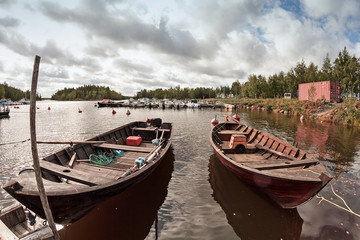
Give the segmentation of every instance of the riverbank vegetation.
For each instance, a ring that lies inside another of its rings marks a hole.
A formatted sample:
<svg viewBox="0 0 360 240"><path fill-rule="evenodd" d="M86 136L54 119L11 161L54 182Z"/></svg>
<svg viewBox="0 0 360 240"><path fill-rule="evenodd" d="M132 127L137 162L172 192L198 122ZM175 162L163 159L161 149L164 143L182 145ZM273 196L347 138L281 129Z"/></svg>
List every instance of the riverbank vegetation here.
<svg viewBox="0 0 360 240"><path fill-rule="evenodd" d="M322 122L335 123L343 124L353 126L360 127L360 101L353 98L349 98L340 103L330 103L322 100L312 101L302 101L291 99L240 99L239 106L240 108L253 110L281 112L281 113L313 120L315 119Z"/></svg>
<svg viewBox="0 0 360 240"><path fill-rule="evenodd" d="M0 99L10 99L13 101L18 101L24 98L30 98L30 92L29 90L25 91L25 92L17 88L9 86L5 81L2 85L0 82ZM42 96L37 94L37 99L39 100L43 99L40 97Z"/></svg>
<svg viewBox="0 0 360 240"><path fill-rule="evenodd" d="M122 94L110 89L109 87L98 86L94 85L85 85L74 89L76 88L66 88L58 91L54 94L52 95L51 99L54 100L96 100L107 99L120 100L123 98Z"/></svg>

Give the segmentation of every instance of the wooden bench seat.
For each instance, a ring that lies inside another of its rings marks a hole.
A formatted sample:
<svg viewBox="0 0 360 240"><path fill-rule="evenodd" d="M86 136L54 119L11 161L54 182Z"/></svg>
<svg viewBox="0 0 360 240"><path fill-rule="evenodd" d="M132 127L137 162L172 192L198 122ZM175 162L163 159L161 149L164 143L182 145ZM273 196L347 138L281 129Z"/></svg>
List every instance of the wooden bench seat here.
<svg viewBox="0 0 360 240"><path fill-rule="evenodd" d="M163 129L155 127L149 127L143 128L139 127L136 127L132 128L132 130L137 131L154 131L158 130L159 131L170 132L170 129Z"/></svg>
<svg viewBox="0 0 360 240"><path fill-rule="evenodd" d="M140 152L149 153L155 148L151 147L141 147L137 146L121 145L117 144L101 143L103 144L98 144L94 145L95 147L111 149L121 150L128 151Z"/></svg>
<svg viewBox="0 0 360 240"><path fill-rule="evenodd" d="M98 183L106 182L113 179L105 178L99 175L89 174L87 172L74 169L71 169L67 167L56 164L46 161L41 160L40 163L40 168L44 171L58 176L64 178L77 182L91 186L94 186L100 184Z"/></svg>
<svg viewBox="0 0 360 240"><path fill-rule="evenodd" d="M222 130L220 131L216 134L221 135L229 135L236 134L240 134L244 133L242 131L234 130Z"/></svg>
<svg viewBox="0 0 360 240"><path fill-rule="evenodd" d="M253 165L246 165L249 167L254 168L260 170L267 170L284 168L288 168L304 166L311 165L315 165L319 163L317 160L300 160L296 161L286 161L277 163Z"/></svg>

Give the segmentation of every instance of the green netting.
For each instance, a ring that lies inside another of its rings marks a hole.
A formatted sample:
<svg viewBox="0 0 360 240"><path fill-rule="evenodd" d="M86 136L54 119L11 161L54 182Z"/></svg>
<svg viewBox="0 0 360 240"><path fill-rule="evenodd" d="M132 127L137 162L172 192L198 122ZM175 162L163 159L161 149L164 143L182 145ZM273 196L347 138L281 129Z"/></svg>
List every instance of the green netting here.
<svg viewBox="0 0 360 240"><path fill-rule="evenodd" d="M100 151L98 151L98 154L90 154L89 158L90 162L97 165L101 165L103 166L107 165L113 161L114 159L114 155L111 153L104 152Z"/></svg>

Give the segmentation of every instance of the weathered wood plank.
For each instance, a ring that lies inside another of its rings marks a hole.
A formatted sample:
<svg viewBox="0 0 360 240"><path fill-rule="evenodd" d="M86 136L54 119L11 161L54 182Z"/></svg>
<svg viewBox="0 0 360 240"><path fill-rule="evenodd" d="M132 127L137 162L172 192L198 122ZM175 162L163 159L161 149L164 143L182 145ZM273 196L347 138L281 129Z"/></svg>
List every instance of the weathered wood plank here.
<svg viewBox="0 0 360 240"><path fill-rule="evenodd" d="M0 237L1 239L18 240L19 238L4 224L1 220L0 223Z"/></svg>
<svg viewBox="0 0 360 240"><path fill-rule="evenodd" d="M259 144L256 144L255 146L260 149L262 149L266 151L271 152L281 157L284 157L289 159L290 160L299 160L299 159L290 155L286 154L285 154L282 152L276 151L268 148Z"/></svg>
<svg viewBox="0 0 360 240"><path fill-rule="evenodd" d="M246 166L251 167L260 170L268 170L272 169L289 168L298 167L302 166L315 165L319 163L317 160L300 160L296 161L287 161L279 163L270 164L252 165L250 164Z"/></svg>
<svg viewBox="0 0 360 240"><path fill-rule="evenodd" d="M127 151L142 152L149 153L155 148L151 147L142 147L134 146L122 145L114 144L102 143L104 144L94 145L97 147L101 148L114 149Z"/></svg>
<svg viewBox="0 0 360 240"><path fill-rule="evenodd" d="M73 181L92 186L98 185L99 183L108 181L110 180L99 175L95 175L93 174L89 175L87 172L69 168L55 164L45 161L40 161L40 166L42 170L56 175Z"/></svg>
<svg viewBox="0 0 360 240"><path fill-rule="evenodd" d="M158 130L159 131L170 132L170 129L163 129L155 127L149 127L143 128L139 127L136 127L132 128L132 130L137 131L154 131Z"/></svg>

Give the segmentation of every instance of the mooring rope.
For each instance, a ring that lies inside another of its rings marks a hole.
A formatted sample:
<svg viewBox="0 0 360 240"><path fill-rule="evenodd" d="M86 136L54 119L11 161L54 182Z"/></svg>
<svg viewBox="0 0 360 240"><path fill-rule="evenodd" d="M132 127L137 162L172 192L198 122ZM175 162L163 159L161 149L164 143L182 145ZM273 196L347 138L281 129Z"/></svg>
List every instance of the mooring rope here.
<svg viewBox="0 0 360 240"><path fill-rule="evenodd" d="M19 167L23 165L27 164L31 162L33 162L33 160L29 160L29 161L24 162L20 164L15 165L9 168L2 170L0 170L0 174L7 171L11 170L17 167ZM39 158L41 158L41 159L45 157L46 156L48 155L46 154L45 154Z"/></svg>
<svg viewBox="0 0 360 240"><path fill-rule="evenodd" d="M15 142L0 143L0 147L2 145L8 145L13 144L26 142L31 140L29 139L24 140Z"/></svg>
<svg viewBox="0 0 360 240"><path fill-rule="evenodd" d="M324 197L317 194L316 197L322 199L318 202L318 206L322 201L325 201L337 207L354 215L358 217L360 217L360 214L356 213L348 206L346 202L342 197L335 193L335 192L331 183L330 184L331 188L334 195L341 199L346 207L346 208L339 205L329 200Z"/></svg>
<svg viewBox="0 0 360 240"><path fill-rule="evenodd" d="M27 161L23 163L13 166L7 169L2 170L1 169L0 174L4 172L8 171L17 167L19 167L26 164L30 162L32 162L32 159L31 161Z"/></svg>

